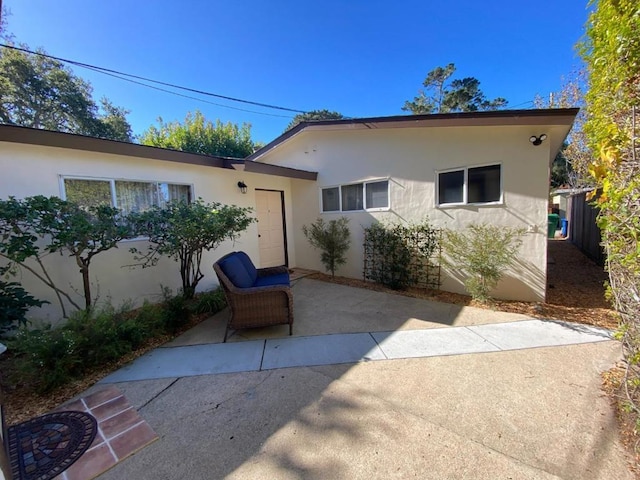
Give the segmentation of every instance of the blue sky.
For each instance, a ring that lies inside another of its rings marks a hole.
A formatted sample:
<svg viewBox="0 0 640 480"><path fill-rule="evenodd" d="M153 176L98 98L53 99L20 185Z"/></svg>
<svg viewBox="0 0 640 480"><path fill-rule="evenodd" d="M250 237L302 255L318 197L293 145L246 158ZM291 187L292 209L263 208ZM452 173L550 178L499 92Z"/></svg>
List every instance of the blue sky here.
<svg viewBox="0 0 640 480"><path fill-rule="evenodd" d="M8 30L33 49L41 47L52 55L211 92L301 110L330 109L351 117L398 115L405 100L414 98L428 71L453 61L457 66L456 77L476 76L488 98L503 96L509 101L509 108L530 108L534 96L559 90L563 76L567 76L580 64L574 46L581 37L588 13L586 0L513 0L469 1L285 0L173 0L115 0L105 1L71 0L3 0L12 15L8 19ZM159 92L76 67L73 71L93 84L95 97L107 96L117 105L132 110L128 117L137 135L161 117L166 121L183 119L186 113L199 108L209 119L251 124L254 140L267 142L281 134L291 118L274 117L216 106ZM216 99L208 100L230 106L278 115L295 115Z"/></svg>

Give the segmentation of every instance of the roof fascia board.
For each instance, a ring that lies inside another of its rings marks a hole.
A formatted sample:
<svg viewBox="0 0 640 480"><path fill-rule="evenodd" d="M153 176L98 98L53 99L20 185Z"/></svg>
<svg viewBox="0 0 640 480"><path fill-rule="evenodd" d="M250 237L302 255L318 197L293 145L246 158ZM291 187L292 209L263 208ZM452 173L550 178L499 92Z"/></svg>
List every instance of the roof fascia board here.
<svg viewBox="0 0 640 480"><path fill-rule="evenodd" d="M0 141L62 148L144 158L215 167L224 168L224 158L216 157L130 143L73 134L15 126L3 125L0 128Z"/></svg>
<svg viewBox="0 0 640 480"><path fill-rule="evenodd" d="M313 181L317 180L318 172L307 171L269 164L251 161L246 161L244 171L251 173L259 173L297 179L311 180Z"/></svg>
<svg viewBox="0 0 640 480"><path fill-rule="evenodd" d="M217 157L142 145L84 136L80 135L8 125L0 125L0 141L49 147L65 148L76 150L103 153L165 161L228 169L242 169L246 171L281 177L316 180L318 173L270 165L265 165L261 167L253 167L251 162L246 162L242 159Z"/></svg>
<svg viewBox="0 0 640 480"><path fill-rule="evenodd" d="M329 120L310 122L302 122L248 157L247 160L256 160L296 135L304 131L361 130L384 128L454 127L467 126L537 125L564 125L571 126L579 110L578 108L563 109L506 110L422 115L409 115L338 120Z"/></svg>

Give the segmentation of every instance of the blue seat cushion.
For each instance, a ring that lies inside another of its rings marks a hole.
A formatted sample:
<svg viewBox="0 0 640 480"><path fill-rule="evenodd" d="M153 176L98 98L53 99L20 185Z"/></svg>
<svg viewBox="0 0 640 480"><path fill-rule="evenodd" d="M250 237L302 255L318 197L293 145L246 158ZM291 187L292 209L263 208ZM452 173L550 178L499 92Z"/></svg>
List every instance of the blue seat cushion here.
<svg viewBox="0 0 640 480"><path fill-rule="evenodd" d="M288 273L282 273L280 274L271 275L269 276L259 277L256 281L254 285L256 287L277 285L290 286L289 275Z"/></svg>
<svg viewBox="0 0 640 480"><path fill-rule="evenodd" d="M256 280L257 280L258 276L257 270L250 258L245 252L240 251L235 254L240 260L244 266L251 279L251 285L255 284Z"/></svg>
<svg viewBox="0 0 640 480"><path fill-rule="evenodd" d="M234 285L239 288L248 288L253 286L253 282L251 277L240 258L236 255L232 255L219 262L220 267L225 274Z"/></svg>

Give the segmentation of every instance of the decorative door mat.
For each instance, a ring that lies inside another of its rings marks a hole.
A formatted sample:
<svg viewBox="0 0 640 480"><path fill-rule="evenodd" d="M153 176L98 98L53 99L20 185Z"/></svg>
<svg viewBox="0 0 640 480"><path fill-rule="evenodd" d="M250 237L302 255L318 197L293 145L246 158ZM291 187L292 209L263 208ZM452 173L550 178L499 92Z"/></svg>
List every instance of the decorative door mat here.
<svg viewBox="0 0 640 480"><path fill-rule="evenodd" d="M92 394L62 406L59 408L84 411L92 415L97 420L97 434L90 447L71 467L57 476L55 480L88 480L96 477L131 455L158 439L158 437L148 424L129 403L121 391L113 385Z"/></svg>
<svg viewBox="0 0 640 480"><path fill-rule="evenodd" d="M13 477L18 480L46 480L54 477L66 469L79 459L84 452L89 449L97 434L97 423L94 417L89 414L78 411L61 411L40 416L8 428L7 435L10 461Z"/></svg>

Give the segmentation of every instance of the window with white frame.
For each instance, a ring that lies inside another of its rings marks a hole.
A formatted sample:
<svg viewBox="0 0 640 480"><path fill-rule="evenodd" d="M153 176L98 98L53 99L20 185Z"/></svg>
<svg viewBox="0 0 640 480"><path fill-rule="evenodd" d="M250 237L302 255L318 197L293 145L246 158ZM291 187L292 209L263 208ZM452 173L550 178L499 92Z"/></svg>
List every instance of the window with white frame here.
<svg viewBox="0 0 640 480"><path fill-rule="evenodd" d="M332 212L338 212L370 210L385 210L389 208L389 179L365 182L328 187L321 189L321 210L323 213Z"/></svg>
<svg viewBox="0 0 640 480"><path fill-rule="evenodd" d="M191 185L141 181L108 179L68 177L62 177L63 196L67 200L75 202L85 207L101 205L111 205L119 209L124 213L144 211L154 206L163 206L172 201L179 201L192 202Z"/></svg>
<svg viewBox="0 0 640 480"><path fill-rule="evenodd" d="M437 195L438 205L461 204L482 204L499 203L502 199L501 165L496 164L484 166L473 167L437 172Z"/></svg>

